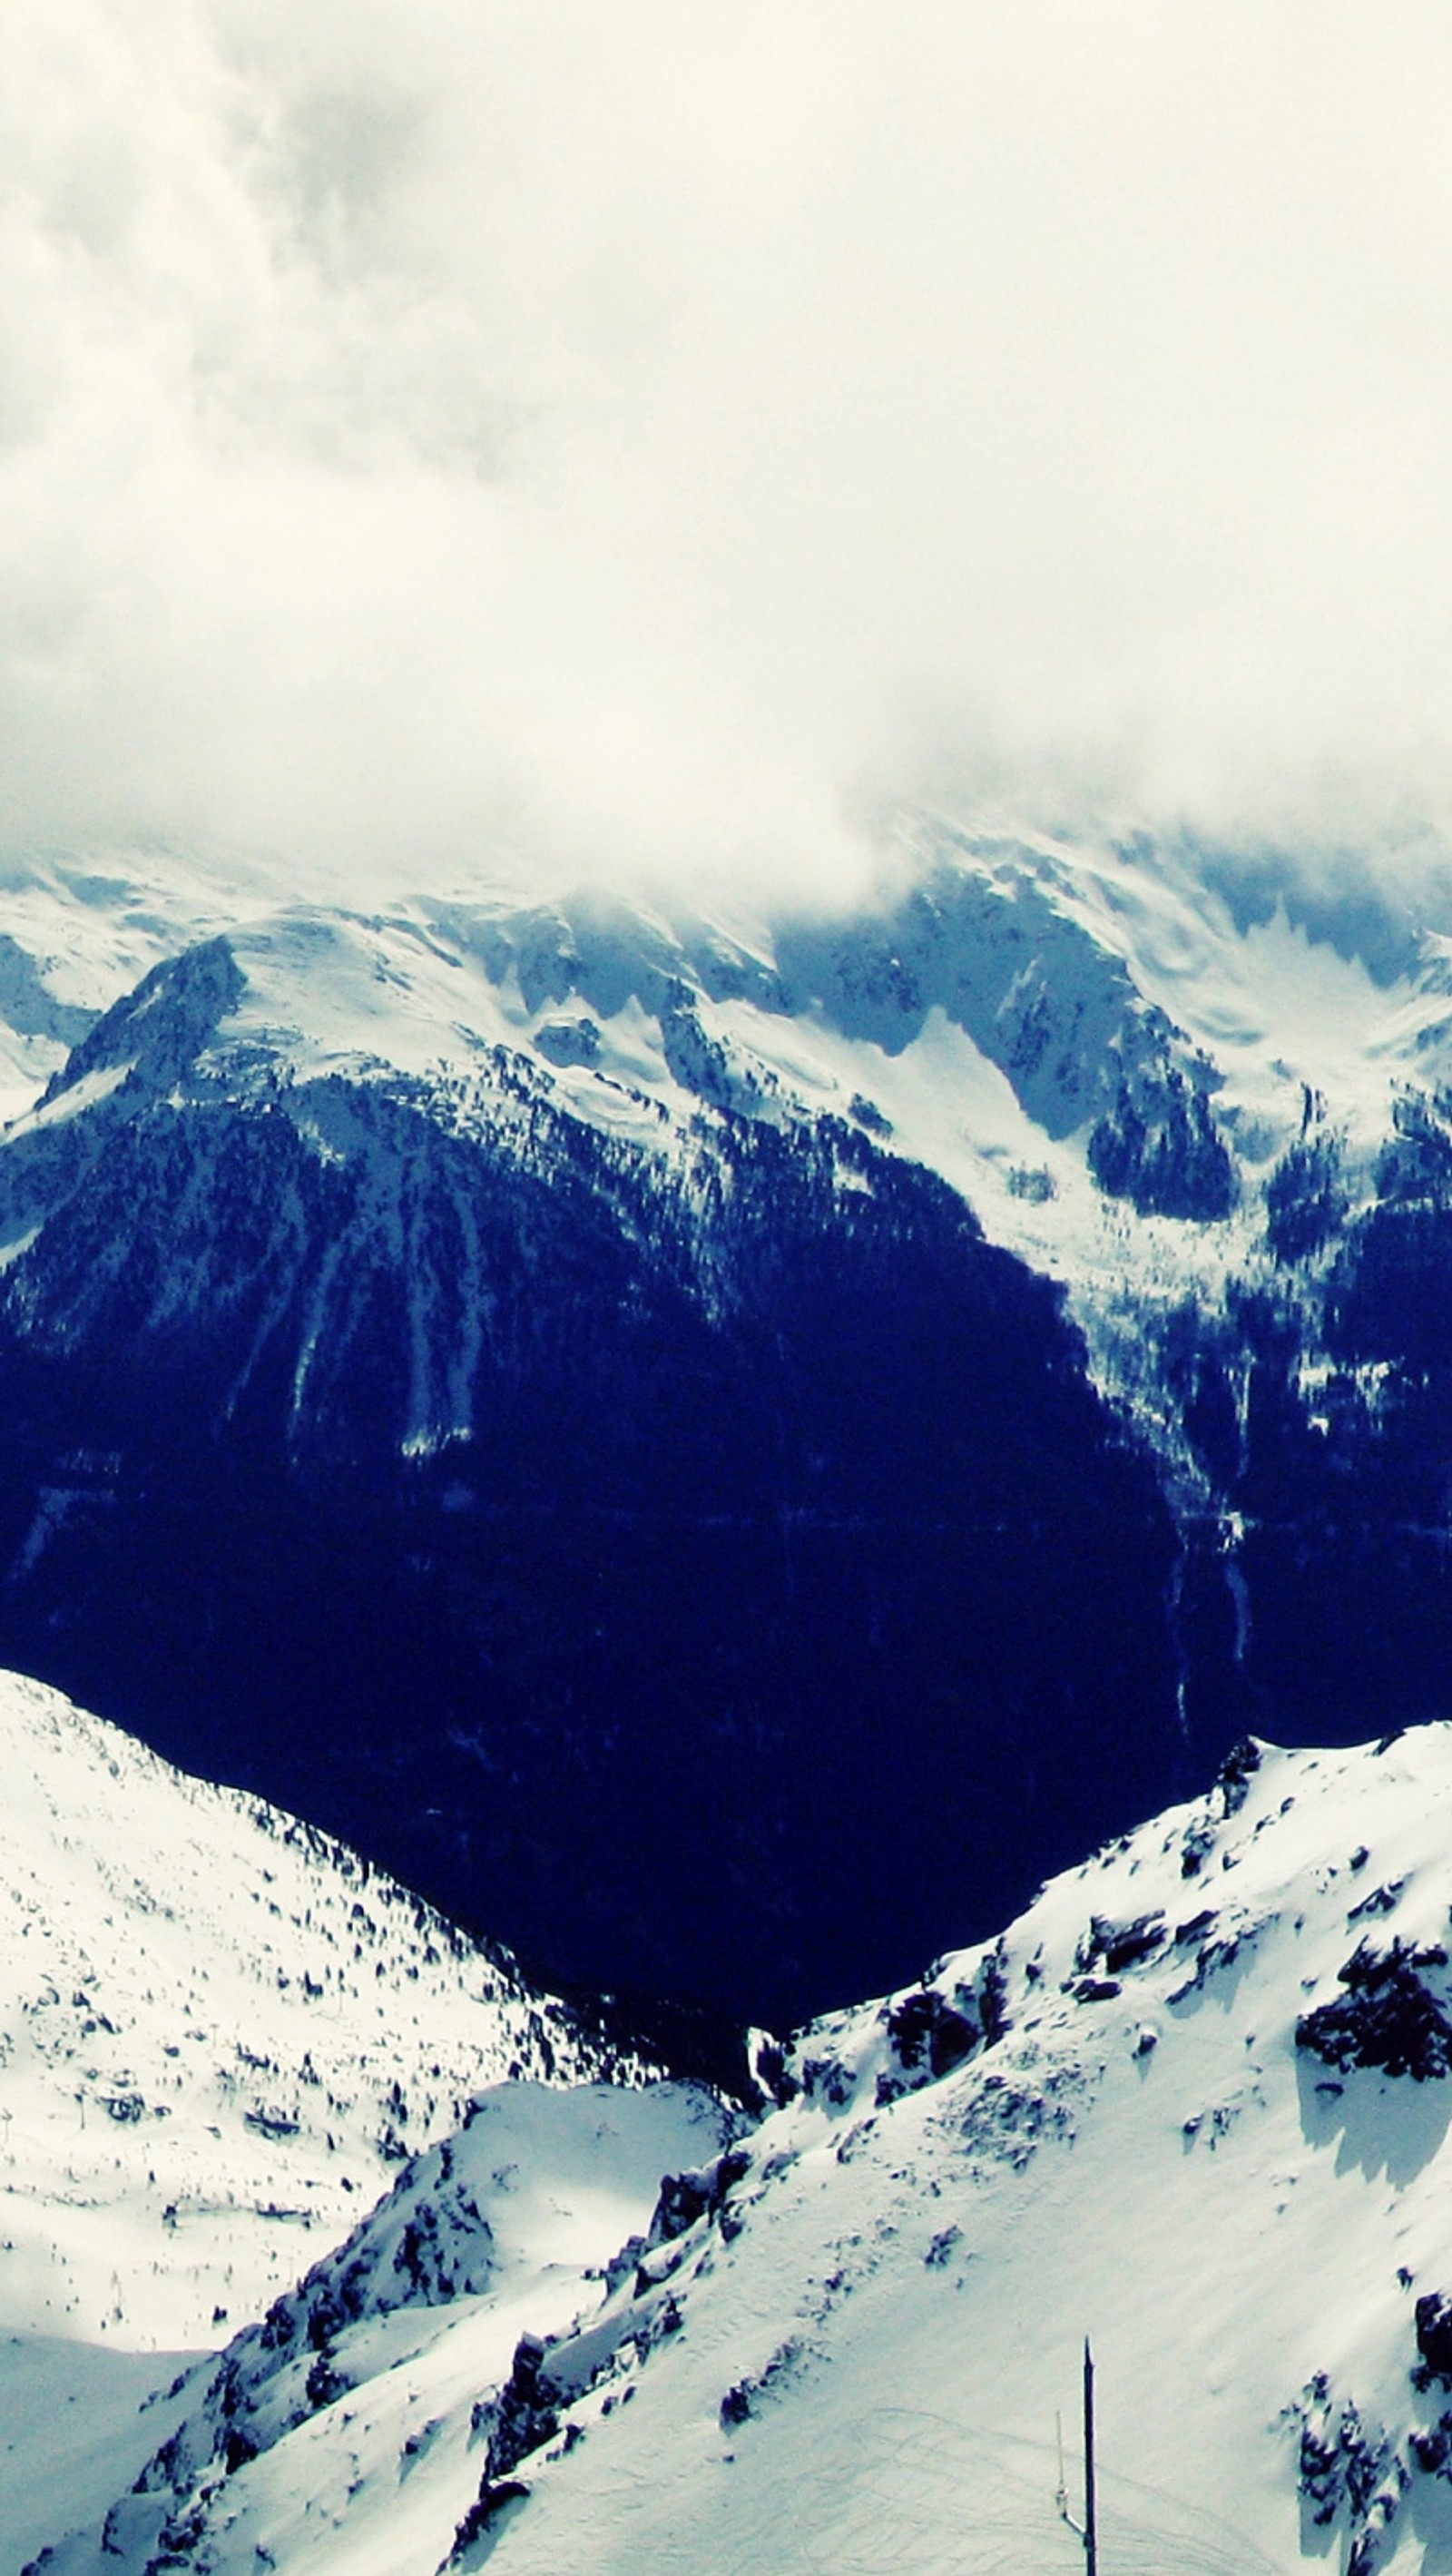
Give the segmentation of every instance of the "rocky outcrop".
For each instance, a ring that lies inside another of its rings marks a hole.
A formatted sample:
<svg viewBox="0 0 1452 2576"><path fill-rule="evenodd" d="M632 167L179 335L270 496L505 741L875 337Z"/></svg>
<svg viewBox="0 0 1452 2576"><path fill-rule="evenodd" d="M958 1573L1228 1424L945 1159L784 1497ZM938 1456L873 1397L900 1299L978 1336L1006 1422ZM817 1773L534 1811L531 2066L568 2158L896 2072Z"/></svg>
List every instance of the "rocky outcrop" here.
<svg viewBox="0 0 1452 2576"><path fill-rule="evenodd" d="M1447 1966L1448 1953L1439 1946L1414 1947L1396 1940L1380 1954L1365 1940L1337 1972L1345 1992L1299 2018L1296 2031L1297 2045L1344 2073L1356 2068L1378 2068L1393 2076L1408 2076L1419 2083L1452 2073L1452 2027L1444 1994L1428 1975Z"/></svg>

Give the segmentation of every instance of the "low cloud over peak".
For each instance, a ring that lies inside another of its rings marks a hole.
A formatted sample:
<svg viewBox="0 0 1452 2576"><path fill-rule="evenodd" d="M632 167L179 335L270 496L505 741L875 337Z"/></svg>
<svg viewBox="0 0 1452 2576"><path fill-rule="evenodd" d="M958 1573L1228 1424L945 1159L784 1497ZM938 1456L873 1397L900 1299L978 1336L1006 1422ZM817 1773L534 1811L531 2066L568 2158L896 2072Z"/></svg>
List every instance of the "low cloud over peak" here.
<svg viewBox="0 0 1452 2576"><path fill-rule="evenodd" d="M492 0L61 0L0 33L0 831L11 840L156 836L258 851L357 881L492 870L838 886L869 867L878 822L904 800L1014 803L1045 820L1097 811L1248 840L1393 841L1452 822L1452 287L1452 31L1430 5L1368 15L1337 0L1199 10L1144 0L886 10L861 0L706 8Z"/></svg>

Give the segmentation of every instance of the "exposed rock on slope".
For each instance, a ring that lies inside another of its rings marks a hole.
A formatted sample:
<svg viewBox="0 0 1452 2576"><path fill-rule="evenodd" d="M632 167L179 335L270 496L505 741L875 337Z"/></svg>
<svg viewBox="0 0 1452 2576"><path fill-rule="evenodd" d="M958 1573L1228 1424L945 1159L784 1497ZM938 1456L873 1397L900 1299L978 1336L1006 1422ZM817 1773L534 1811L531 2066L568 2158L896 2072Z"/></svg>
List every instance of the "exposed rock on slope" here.
<svg viewBox="0 0 1452 2576"><path fill-rule="evenodd" d="M402 2168L390 2193L340 2247L226 2348L183 2373L166 2397L167 2434L141 2462L127 2491L110 2500L93 2531L54 2535L39 2563L53 2576L166 2567L434 2564L473 2496L486 2415L483 2392L508 2376L521 2329L556 2332L599 2305L602 2275L622 2244L646 2227L663 2166L715 2152L730 2129L726 2113L702 2088L661 2083L628 2091L596 2084L559 2092L517 2082L480 2096L463 2131Z"/></svg>

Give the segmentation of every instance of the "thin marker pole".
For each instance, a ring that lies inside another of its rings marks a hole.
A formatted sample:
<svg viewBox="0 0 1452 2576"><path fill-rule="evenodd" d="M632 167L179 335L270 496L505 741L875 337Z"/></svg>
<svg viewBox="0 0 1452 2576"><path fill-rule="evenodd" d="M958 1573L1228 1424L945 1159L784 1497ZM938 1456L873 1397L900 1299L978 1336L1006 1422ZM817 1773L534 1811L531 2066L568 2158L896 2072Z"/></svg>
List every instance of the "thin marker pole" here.
<svg viewBox="0 0 1452 2576"><path fill-rule="evenodd" d="M1084 2544L1087 2576L1097 2576L1097 2532L1094 2393L1094 2366L1090 2342L1086 2335L1084 2347L1083 2389L1085 2481L1085 2517Z"/></svg>

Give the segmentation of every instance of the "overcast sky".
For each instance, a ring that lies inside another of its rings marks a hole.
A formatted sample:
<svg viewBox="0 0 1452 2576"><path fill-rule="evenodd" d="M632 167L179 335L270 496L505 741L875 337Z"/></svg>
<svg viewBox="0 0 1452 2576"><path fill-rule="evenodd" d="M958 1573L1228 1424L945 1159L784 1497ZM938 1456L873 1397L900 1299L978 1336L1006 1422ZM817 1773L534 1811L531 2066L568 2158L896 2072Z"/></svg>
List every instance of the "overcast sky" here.
<svg viewBox="0 0 1452 2576"><path fill-rule="evenodd" d="M1102 816L1308 844L1452 827L1452 24L1445 0L1071 0L70 0L0 20L0 838L95 845L137 837L271 852L368 883L488 875L502 853L547 876L637 872L806 888L851 883L902 801L1071 821Z"/></svg>

